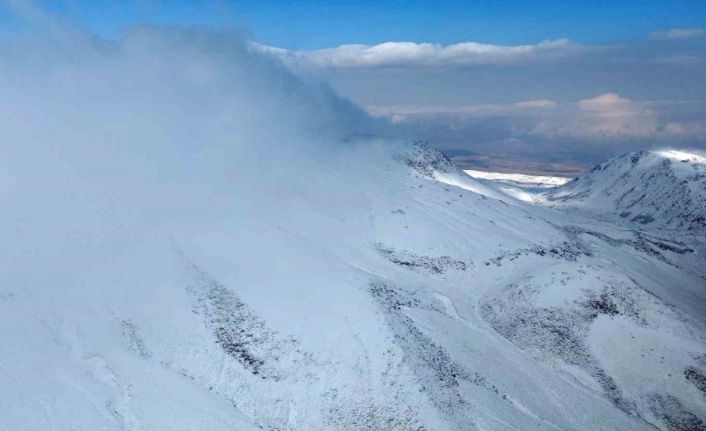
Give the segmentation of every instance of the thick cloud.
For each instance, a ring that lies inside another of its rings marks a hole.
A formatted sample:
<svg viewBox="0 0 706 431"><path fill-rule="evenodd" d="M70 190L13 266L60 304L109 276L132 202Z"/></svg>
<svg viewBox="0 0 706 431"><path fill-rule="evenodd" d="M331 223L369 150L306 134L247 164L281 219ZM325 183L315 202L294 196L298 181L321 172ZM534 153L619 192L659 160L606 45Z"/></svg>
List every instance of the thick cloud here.
<svg viewBox="0 0 706 431"><path fill-rule="evenodd" d="M5 206L0 216L0 272L6 285L32 284L64 286L91 264L108 260L157 229L168 229L173 225L205 225L227 219L234 226L251 226L256 214L277 214L299 196L294 190L340 196L341 185L316 179L318 165L325 165L340 152L349 151L355 134L371 133L377 125L364 111L336 95L324 84L303 82L272 58L251 52L240 34L207 30L136 28L118 41L100 40L77 29L65 27L42 15L50 24L34 31L0 37L0 127L2 131L0 167L0 195Z"/></svg>

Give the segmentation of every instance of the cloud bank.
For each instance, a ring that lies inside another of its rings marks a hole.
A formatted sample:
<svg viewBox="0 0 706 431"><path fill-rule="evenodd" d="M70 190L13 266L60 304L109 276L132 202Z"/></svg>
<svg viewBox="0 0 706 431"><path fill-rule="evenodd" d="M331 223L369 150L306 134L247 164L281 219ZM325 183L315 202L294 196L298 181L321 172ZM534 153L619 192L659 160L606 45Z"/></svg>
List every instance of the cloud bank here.
<svg viewBox="0 0 706 431"><path fill-rule="evenodd" d="M459 105L420 105L368 106L370 114L386 119L412 136L422 137L437 143L449 150L463 150L498 155L505 154L538 160L571 162L580 165L587 166L611 156L640 149L665 146L706 148L706 127L705 122L706 102L664 102L634 101L614 93L606 93L572 102L560 102L549 100L534 100L505 104Z"/></svg>
<svg viewBox="0 0 706 431"><path fill-rule="evenodd" d="M271 54L279 58L287 64L297 66L311 66L333 68L419 67L449 67L488 64L509 64L541 58L548 58L567 55L579 49L577 45L570 43L566 38L527 45L506 46L471 42L467 42L443 46L438 44L406 42L389 42L376 45L365 45L357 44L343 45L333 48L308 51L304 50L289 50L253 43L251 46L253 50Z"/></svg>
<svg viewBox="0 0 706 431"><path fill-rule="evenodd" d="M573 103L561 103L549 100L526 101L509 104L470 105L446 106L442 105L398 106L369 106L368 110L372 115L385 118L399 124L421 122L435 118L459 122L487 119L508 118L521 118L525 120L534 120L534 125L516 132L551 137L591 138L619 139L624 138L652 138L663 137L667 139L685 137L706 141L706 130L699 122L686 120L681 122L672 118L702 105L697 103L686 104L658 102L635 102L614 93L607 93Z"/></svg>

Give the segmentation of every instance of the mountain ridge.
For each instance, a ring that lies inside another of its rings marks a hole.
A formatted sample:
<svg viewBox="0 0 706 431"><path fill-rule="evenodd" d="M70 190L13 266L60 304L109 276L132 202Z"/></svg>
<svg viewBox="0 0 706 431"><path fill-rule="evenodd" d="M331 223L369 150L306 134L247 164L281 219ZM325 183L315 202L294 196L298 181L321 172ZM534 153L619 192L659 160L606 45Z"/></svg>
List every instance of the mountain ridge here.
<svg viewBox="0 0 706 431"><path fill-rule="evenodd" d="M632 153L614 158L598 165L589 172L564 185L544 194L548 205L602 216L613 222L633 224L650 229L665 229L703 232L706 228L706 158L688 152L672 150L659 150Z"/></svg>

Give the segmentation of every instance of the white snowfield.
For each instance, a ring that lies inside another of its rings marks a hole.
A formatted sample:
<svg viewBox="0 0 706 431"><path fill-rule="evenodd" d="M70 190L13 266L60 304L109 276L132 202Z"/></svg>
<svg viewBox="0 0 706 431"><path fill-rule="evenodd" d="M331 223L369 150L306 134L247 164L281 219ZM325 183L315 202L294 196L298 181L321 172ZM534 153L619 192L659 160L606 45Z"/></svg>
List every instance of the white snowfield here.
<svg viewBox="0 0 706 431"><path fill-rule="evenodd" d="M0 227L0 430L637 430L702 430L706 422L706 273L703 237L686 234L648 230L641 224L619 224L516 200L491 184L468 177L440 153L424 145L352 136L342 124L367 124L357 111L318 86L309 86L249 51L231 53L236 42L209 34L143 30L112 49L99 48L71 56L54 74L31 75L34 85L19 86L28 75L2 67L3 110L21 118L0 118L3 130L0 193L5 203ZM597 184L605 170L591 174Z"/></svg>
<svg viewBox="0 0 706 431"><path fill-rule="evenodd" d="M474 170L467 169L463 171L472 177L476 178L492 180L503 180L523 184L549 187L562 185L570 181L571 178L552 176L529 175L520 173L505 173Z"/></svg>
<svg viewBox="0 0 706 431"><path fill-rule="evenodd" d="M570 178L551 176L545 176L529 175L517 173L505 173L471 170L464 170L465 173L473 178L483 181L488 181L490 186L496 189L503 194L518 200L531 203L539 200L538 193L557 186L563 185L570 181Z"/></svg>

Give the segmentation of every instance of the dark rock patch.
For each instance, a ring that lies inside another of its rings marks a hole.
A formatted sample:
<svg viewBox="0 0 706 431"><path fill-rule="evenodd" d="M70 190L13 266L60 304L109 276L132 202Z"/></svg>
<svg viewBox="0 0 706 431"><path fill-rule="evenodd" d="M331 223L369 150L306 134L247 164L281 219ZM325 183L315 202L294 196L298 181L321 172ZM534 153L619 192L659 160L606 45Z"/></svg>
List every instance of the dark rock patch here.
<svg viewBox="0 0 706 431"><path fill-rule="evenodd" d="M426 272L438 275L442 275L450 271L466 271L468 267L467 263L463 261L454 259L448 256L433 257L417 255L405 250L396 250L378 243L375 249L391 262L418 272Z"/></svg>
<svg viewBox="0 0 706 431"><path fill-rule="evenodd" d="M404 308L414 308L431 309L442 314L442 311L411 293L386 283L378 282L370 285L371 295L379 305L394 334L394 341L404 353L404 360L417 376L422 391L426 392L433 404L461 427L467 427L473 420L466 414L468 403L460 394L460 381L465 381L481 387L504 399L495 386L479 373L469 370L461 364L456 363L445 349L419 330L413 320L405 314Z"/></svg>
<svg viewBox="0 0 706 431"><path fill-rule="evenodd" d="M632 218L631 221L636 222L642 224L647 224L652 222L656 220L655 219L652 215L648 214L641 214Z"/></svg>
<svg viewBox="0 0 706 431"><path fill-rule="evenodd" d="M597 297L588 300L588 306L592 309L596 310L597 313L609 315L615 315L620 314L616 306L611 299L605 292Z"/></svg>
<svg viewBox="0 0 706 431"><path fill-rule="evenodd" d="M600 315L616 316L624 315L641 322L641 317L635 300L632 296L632 288L625 285L616 285L608 284L599 292L586 292L584 297L576 301L572 307L538 307L532 304L539 291L537 287L528 282L510 286L500 295L484 300L481 305L481 316L497 332L524 350L538 353L543 358L559 358L566 363L583 369L602 387L604 396L619 408L631 414L635 414L635 405L626 398L613 379L605 373L591 354L586 342L590 324Z"/></svg>
<svg viewBox="0 0 706 431"><path fill-rule="evenodd" d="M706 396L706 373L702 370L695 367L690 366L684 370L684 374L685 378L689 381Z"/></svg>
<svg viewBox="0 0 706 431"><path fill-rule="evenodd" d="M425 177L434 178L434 172L449 173L454 172L458 170L455 164L443 153L424 142L416 141L412 144L410 151L407 153L404 162L418 174Z"/></svg>
<svg viewBox="0 0 706 431"><path fill-rule="evenodd" d="M513 261L523 256L534 255L576 262L580 256L591 256L592 252L578 240L574 242L563 242L558 244L547 246L539 245L529 248L516 250L512 251L502 252L498 255L484 262L486 266L493 264L497 266L501 266L504 260Z"/></svg>
<svg viewBox="0 0 706 431"><path fill-rule="evenodd" d="M150 358L151 354L148 349L139 333L139 329L133 321L129 320L123 320L121 323L122 334L128 344L128 349L133 352L144 358Z"/></svg>
<svg viewBox="0 0 706 431"><path fill-rule="evenodd" d="M296 362L302 361L311 362L311 355L302 352L296 339L282 335L267 326L266 322L257 316L237 295L196 267L191 266L191 282L186 286L193 299L193 312L201 316L206 326L211 329L216 342L225 352L253 374L263 379L281 380L286 374L285 367L281 367L279 363L284 356L288 356L291 361Z"/></svg>
<svg viewBox="0 0 706 431"><path fill-rule="evenodd" d="M681 403L677 398L670 395L663 395L655 394L650 399L650 408L657 418L667 426L670 431L702 431L706 430L706 423L700 418L693 413L685 409Z"/></svg>

